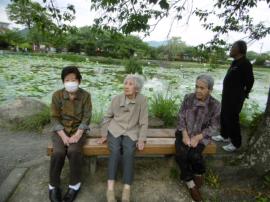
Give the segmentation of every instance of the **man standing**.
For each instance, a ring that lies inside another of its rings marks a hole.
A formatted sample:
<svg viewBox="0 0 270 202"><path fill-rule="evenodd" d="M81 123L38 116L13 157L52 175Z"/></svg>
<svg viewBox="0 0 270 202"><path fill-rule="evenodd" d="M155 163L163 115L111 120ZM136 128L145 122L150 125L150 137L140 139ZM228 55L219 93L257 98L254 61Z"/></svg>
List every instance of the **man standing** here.
<svg viewBox="0 0 270 202"><path fill-rule="evenodd" d="M227 145L222 147L226 151L232 152L236 150L241 147L241 132L239 120L239 115L243 106L244 101L248 96L252 88L254 82L254 78L252 66L250 62L246 57L247 47L246 43L241 40L235 42L232 47L230 51L230 56L234 59L224 79L223 84L221 115L221 135L213 136L212 139L216 141L231 142Z"/></svg>

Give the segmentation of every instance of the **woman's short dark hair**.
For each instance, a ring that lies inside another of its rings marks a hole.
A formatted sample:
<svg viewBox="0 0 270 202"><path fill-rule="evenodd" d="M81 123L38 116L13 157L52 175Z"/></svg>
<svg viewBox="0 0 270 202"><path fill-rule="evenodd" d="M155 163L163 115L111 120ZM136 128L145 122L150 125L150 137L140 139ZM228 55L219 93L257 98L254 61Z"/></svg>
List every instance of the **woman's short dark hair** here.
<svg viewBox="0 0 270 202"><path fill-rule="evenodd" d="M238 40L240 41L236 41L234 44L238 47L240 53L244 55L246 55L247 51L247 45L245 41L241 40Z"/></svg>
<svg viewBox="0 0 270 202"><path fill-rule="evenodd" d="M73 66L68 66L64 67L61 74L61 78L64 83L64 80L67 75L72 73L76 75L76 79L80 80L78 81L81 82L82 78L81 74L78 68L79 67Z"/></svg>

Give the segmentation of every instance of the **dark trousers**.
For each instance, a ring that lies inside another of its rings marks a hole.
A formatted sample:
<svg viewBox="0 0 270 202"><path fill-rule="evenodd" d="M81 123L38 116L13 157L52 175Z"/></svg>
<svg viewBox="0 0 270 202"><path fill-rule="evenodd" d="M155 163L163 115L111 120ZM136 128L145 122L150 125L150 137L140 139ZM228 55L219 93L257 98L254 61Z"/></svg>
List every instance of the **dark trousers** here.
<svg viewBox="0 0 270 202"><path fill-rule="evenodd" d="M127 136L123 136L123 135L116 138L109 132L108 133L108 145L110 152L108 170L108 180L115 180L118 168L119 161L122 153L123 161L123 183L126 184L131 185L133 181L134 171L134 156L136 148L136 141L134 141Z"/></svg>
<svg viewBox="0 0 270 202"><path fill-rule="evenodd" d="M242 142L240 124L239 119L239 115L242 109L245 97L243 97L236 100L228 100L225 98L222 99L222 103L220 119L221 127L221 136L226 139L229 138L231 139L231 143L236 147L238 148L240 147Z"/></svg>
<svg viewBox="0 0 270 202"><path fill-rule="evenodd" d="M201 175L205 173L205 167L204 160L202 154L203 151L205 147L203 144L199 143L196 148L189 147L183 143L182 138L182 134L181 132L177 134L176 135L176 139L175 144L176 150L176 154L175 158L178 165L181 171L181 180L188 181L192 180L195 174L200 175Z"/></svg>
<svg viewBox="0 0 270 202"><path fill-rule="evenodd" d="M50 185L51 185L55 187L59 187L60 185L60 178L61 172L65 162L65 159L66 155L69 160L70 174L70 185L74 185L80 182L81 182L81 171L83 160L82 147L84 144L86 137L84 134L79 141L79 142L71 144L68 146L64 145L64 144L61 138L58 134L54 133L52 134L53 152L51 158L49 175L50 181Z"/></svg>

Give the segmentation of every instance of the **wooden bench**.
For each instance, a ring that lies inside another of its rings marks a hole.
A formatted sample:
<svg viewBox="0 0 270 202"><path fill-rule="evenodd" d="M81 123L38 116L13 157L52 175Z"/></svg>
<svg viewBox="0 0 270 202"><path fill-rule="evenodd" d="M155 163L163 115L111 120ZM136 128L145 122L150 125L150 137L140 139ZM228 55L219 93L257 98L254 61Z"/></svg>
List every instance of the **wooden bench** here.
<svg viewBox="0 0 270 202"><path fill-rule="evenodd" d="M175 155L175 144L174 146L175 138L175 134L174 136L175 129L148 129L147 136L147 141L144 150L141 151L137 150L136 153L137 156L158 155ZM96 169L96 162L98 156L109 156L109 150L106 144L97 144L97 141L100 136L100 130L92 130L83 148L83 154L88 157L89 163L89 168L92 174ZM206 146L203 152L204 155L212 155L216 153L217 146L212 142ZM53 151L52 143L48 143L47 153L50 157Z"/></svg>

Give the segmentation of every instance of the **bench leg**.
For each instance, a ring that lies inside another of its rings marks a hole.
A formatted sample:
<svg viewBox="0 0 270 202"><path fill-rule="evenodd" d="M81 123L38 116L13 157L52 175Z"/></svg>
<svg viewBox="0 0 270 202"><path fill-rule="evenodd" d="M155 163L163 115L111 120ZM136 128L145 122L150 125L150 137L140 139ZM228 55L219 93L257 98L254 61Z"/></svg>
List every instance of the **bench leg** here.
<svg viewBox="0 0 270 202"><path fill-rule="evenodd" d="M91 174L95 174L96 170L97 161L97 157L95 156L91 157L89 157L89 167L88 165Z"/></svg>

